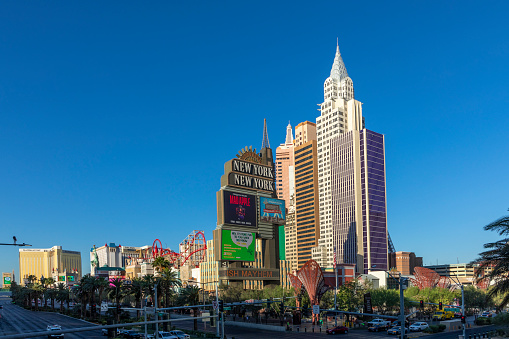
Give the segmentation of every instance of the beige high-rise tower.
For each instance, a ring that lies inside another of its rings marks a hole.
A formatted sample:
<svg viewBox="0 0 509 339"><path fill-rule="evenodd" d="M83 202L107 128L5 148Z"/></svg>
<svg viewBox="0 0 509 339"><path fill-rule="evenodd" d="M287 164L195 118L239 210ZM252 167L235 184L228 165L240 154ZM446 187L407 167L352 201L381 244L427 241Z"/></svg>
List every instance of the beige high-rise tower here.
<svg viewBox="0 0 509 339"><path fill-rule="evenodd" d="M296 185L295 206L295 212L297 259L297 266L300 269L304 263L312 258L312 248L318 245L319 233L320 229L318 195L318 177L317 154L316 125L308 120L296 126L296 139L294 152L295 156L295 181Z"/></svg>
<svg viewBox="0 0 509 339"><path fill-rule="evenodd" d="M320 221L320 233L319 246L313 249L313 258L323 267L333 267L333 238L332 193L331 140L348 131L357 131L363 129L362 103L354 99L354 91L352 79L349 77L340 52L338 45L330 75L324 82L324 102L319 105L321 114L316 120L318 162Z"/></svg>
<svg viewBox="0 0 509 339"><path fill-rule="evenodd" d="M278 199L285 200L285 205L287 209L290 205L290 198L294 193L295 189L294 158L294 146L292 128L290 122L287 127L285 142L276 148L276 160L275 164L276 174L276 187Z"/></svg>

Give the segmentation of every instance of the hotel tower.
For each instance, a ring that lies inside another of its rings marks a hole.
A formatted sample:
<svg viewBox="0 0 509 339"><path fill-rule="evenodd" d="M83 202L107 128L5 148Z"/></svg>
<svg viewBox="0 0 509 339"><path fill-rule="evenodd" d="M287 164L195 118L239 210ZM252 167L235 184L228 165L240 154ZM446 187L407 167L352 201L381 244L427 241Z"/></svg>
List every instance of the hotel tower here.
<svg viewBox="0 0 509 339"><path fill-rule="evenodd" d="M320 231L318 245L312 249L312 256L323 268L332 267L335 251L338 263L355 264L357 273L364 273L376 264L378 270L388 268L386 211L385 166L385 155L384 136L364 128L364 120L362 114L362 103L354 99L354 86L343 62L338 45L330 75L324 82L324 102L319 105L321 114L316 120L318 177L319 213Z"/></svg>

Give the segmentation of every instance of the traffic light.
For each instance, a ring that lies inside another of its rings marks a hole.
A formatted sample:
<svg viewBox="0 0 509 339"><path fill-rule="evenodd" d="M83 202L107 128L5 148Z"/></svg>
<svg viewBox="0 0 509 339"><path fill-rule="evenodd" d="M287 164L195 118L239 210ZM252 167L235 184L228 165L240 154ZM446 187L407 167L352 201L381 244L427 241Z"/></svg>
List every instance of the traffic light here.
<svg viewBox="0 0 509 339"><path fill-rule="evenodd" d="M439 310L442 310L442 302L439 302Z"/></svg>
<svg viewBox="0 0 509 339"><path fill-rule="evenodd" d="M219 312L224 312L224 307L223 300L218 300L218 306Z"/></svg>
<svg viewBox="0 0 509 339"><path fill-rule="evenodd" d="M461 317L461 323L465 324L466 322L466 318L463 314Z"/></svg>
<svg viewBox="0 0 509 339"><path fill-rule="evenodd" d="M421 309L424 308L424 301L422 300L420 300L420 307Z"/></svg>

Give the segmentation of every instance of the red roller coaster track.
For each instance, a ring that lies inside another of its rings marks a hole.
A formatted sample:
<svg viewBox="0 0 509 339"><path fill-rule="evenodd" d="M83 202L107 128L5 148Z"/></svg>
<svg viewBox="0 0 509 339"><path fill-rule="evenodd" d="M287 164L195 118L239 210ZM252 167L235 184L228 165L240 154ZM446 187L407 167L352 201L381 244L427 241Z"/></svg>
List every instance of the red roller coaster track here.
<svg viewBox="0 0 509 339"><path fill-rule="evenodd" d="M198 231L188 238L188 241L183 245L184 249L182 253L178 253L167 248L163 248L161 241L157 239L153 242L152 251L152 258L154 259L161 256L167 258L173 266L178 267L183 266L193 255L198 254L197 259L195 255L195 263L192 264L196 265L205 260L207 246L206 245L206 240L203 231Z"/></svg>

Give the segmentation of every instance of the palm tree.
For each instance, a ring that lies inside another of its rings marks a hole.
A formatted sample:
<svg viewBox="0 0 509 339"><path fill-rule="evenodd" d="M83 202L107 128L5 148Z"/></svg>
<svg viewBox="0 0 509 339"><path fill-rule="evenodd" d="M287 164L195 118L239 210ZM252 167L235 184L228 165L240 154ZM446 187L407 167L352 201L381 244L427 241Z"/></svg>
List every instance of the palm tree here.
<svg viewBox="0 0 509 339"><path fill-rule="evenodd" d="M170 297L173 291L176 287L180 287L182 286L182 282L181 281L178 277L178 275L177 271L174 271L169 268L165 268L161 273L161 280L162 288L164 292L165 300L165 307L169 307L170 301Z"/></svg>
<svg viewBox="0 0 509 339"><path fill-rule="evenodd" d="M41 284L35 283L31 288L34 296L35 306L35 311L38 311L39 309L38 305L39 303L39 298L44 295L44 288Z"/></svg>
<svg viewBox="0 0 509 339"><path fill-rule="evenodd" d="M99 302L102 302L102 295L104 291L109 285L110 284L109 280L103 277L100 277L96 279L96 283L98 291L99 297Z"/></svg>
<svg viewBox="0 0 509 339"><path fill-rule="evenodd" d="M56 299L60 302L60 312L63 313L63 303L69 299L69 291L66 287L64 283L59 283L57 287Z"/></svg>
<svg viewBox="0 0 509 339"><path fill-rule="evenodd" d="M496 231L500 236L504 236L504 238L495 242L488 243L484 245L485 251L479 254L479 258L472 263L480 263L475 272L478 283L488 280L493 283L488 292L488 297L492 298L497 295L502 295L504 296L498 307L500 309L507 305L509 301L509 225L509 216L505 216L485 226L483 230Z"/></svg>
<svg viewBox="0 0 509 339"><path fill-rule="evenodd" d="M117 321L119 321L120 309L120 301L124 295L123 282L121 279L117 278L110 280L110 285L108 289L109 291L108 296L109 294L109 298L115 300L116 306L116 313Z"/></svg>
<svg viewBox="0 0 509 339"><path fill-rule="evenodd" d="M187 286L182 292L182 297L186 300L188 301L189 305L195 305L199 304L200 294L200 292L203 290L197 286ZM193 317L197 317L198 312L198 308L193 308ZM197 330L197 319L194 319L194 330Z"/></svg>
<svg viewBox="0 0 509 339"><path fill-rule="evenodd" d="M95 305L95 293L98 288L97 279L89 274L87 274L81 279L84 291L88 294L87 298L89 302L91 317L94 318L95 316L95 312L93 312L93 305Z"/></svg>
<svg viewBox="0 0 509 339"><path fill-rule="evenodd" d="M157 273L159 273L165 269L167 269L171 267L171 263L166 259L162 256L154 259L154 260L152 263L153 268L155 269Z"/></svg>
<svg viewBox="0 0 509 339"><path fill-rule="evenodd" d="M139 319L140 315L140 311L139 308L143 307L141 301L143 297L144 280L140 278L133 278L132 282L129 288L129 294L133 295L135 299L136 304L136 308L138 308L137 312L137 316Z"/></svg>
<svg viewBox="0 0 509 339"><path fill-rule="evenodd" d="M47 306L47 302L48 296L50 298L54 310L54 294L52 289L55 282L55 280L51 277L47 278L44 278L43 285L45 289L45 309Z"/></svg>
<svg viewBox="0 0 509 339"><path fill-rule="evenodd" d="M154 288L156 281L154 276L149 274L150 275L147 275L143 276L142 281L143 279L142 285L143 283L143 291L145 296L148 295L150 296L153 301L154 301Z"/></svg>

